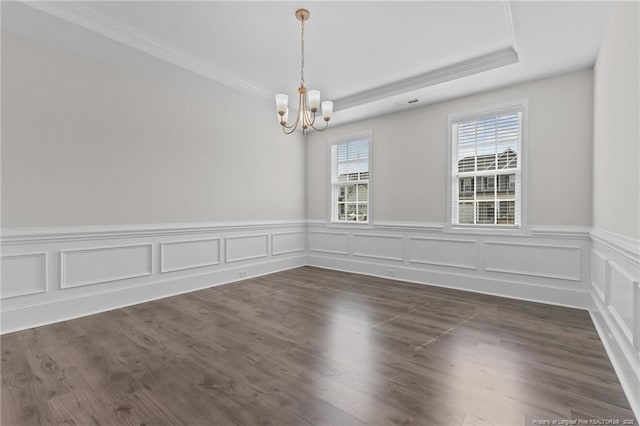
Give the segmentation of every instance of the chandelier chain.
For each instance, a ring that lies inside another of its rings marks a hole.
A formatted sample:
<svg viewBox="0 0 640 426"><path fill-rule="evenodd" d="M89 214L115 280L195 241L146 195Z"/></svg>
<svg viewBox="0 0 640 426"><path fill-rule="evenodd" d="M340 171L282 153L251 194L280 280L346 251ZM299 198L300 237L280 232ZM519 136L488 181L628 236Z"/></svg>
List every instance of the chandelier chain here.
<svg viewBox="0 0 640 426"><path fill-rule="evenodd" d="M304 52L304 35L305 25L305 21L304 17L301 21L301 85L304 86L304 67L305 63Z"/></svg>

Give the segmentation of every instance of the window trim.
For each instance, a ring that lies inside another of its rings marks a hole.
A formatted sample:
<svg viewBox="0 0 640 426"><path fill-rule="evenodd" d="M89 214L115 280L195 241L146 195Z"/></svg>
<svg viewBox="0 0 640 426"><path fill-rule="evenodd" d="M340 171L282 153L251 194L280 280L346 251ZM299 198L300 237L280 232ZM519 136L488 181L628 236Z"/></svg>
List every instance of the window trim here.
<svg viewBox="0 0 640 426"><path fill-rule="evenodd" d="M527 199L528 199L527 176L528 148L528 98L517 100L450 114L448 118L448 141L446 162L447 166L446 211L446 220L444 231L452 233L458 232L465 233L489 234L497 232L504 234L524 235L529 233ZM458 122L477 119L512 111L522 111L520 149L521 153L520 174L520 225L464 224L453 224L453 217L453 159L453 125Z"/></svg>
<svg viewBox="0 0 640 426"><path fill-rule="evenodd" d="M373 176L372 169L373 133L372 129L368 129L329 138L328 143L328 189L329 197L328 208L327 225L333 227L346 227L373 228L372 189ZM369 169L368 190L368 204L367 221L339 221L335 219L334 212L334 197L333 166L333 146L343 143L347 143L360 138L368 137L369 148L368 165Z"/></svg>

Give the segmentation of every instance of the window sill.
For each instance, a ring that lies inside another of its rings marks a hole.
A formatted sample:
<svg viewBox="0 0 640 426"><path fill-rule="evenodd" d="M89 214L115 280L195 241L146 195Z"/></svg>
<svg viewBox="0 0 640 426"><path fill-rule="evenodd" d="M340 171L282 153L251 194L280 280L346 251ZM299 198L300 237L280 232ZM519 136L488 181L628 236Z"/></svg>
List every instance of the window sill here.
<svg viewBox="0 0 640 426"><path fill-rule="evenodd" d="M352 222L327 222L327 227L334 228L353 228L368 229L372 229L374 225L370 222L358 222L354 221Z"/></svg>
<svg viewBox="0 0 640 426"><path fill-rule="evenodd" d="M528 235L523 225L517 226L470 226L448 225L444 231L445 233L460 234L490 235L500 234L501 235L522 236Z"/></svg>

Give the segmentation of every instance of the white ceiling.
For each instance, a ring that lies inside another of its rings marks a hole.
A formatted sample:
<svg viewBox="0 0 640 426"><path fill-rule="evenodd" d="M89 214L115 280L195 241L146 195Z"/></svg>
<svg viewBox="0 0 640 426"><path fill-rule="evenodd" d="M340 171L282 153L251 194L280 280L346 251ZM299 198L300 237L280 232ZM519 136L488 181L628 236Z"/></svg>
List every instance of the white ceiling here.
<svg viewBox="0 0 640 426"><path fill-rule="evenodd" d="M103 2L32 2L31 6L224 84L263 97L283 92L295 95L300 75L300 24L293 15L298 7L310 9L311 17L306 26L306 54L305 79L308 87L322 89L323 99L352 99L348 107L336 112L334 121L345 122L409 107L407 100L418 99L416 106L568 71L589 67L593 64L608 18L610 5L606 2L523 2L519 1L461 2L261 2L101 1ZM6 16L13 11L3 3L3 27L37 30L40 24L26 14L14 13L15 19L6 24ZM519 62L506 65L499 63L482 68L477 66L486 56L509 48L517 52ZM438 80L420 79L418 84L400 87L399 80L422 75L441 75ZM465 61L471 64L462 75L445 71ZM390 89L383 92L373 90L382 86Z"/></svg>

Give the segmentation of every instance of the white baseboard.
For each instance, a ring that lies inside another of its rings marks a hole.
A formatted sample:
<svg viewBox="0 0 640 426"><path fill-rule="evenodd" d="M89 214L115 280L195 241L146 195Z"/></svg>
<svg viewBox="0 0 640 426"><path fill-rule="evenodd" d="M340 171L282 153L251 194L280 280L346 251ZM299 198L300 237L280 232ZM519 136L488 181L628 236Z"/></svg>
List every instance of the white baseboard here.
<svg viewBox="0 0 640 426"><path fill-rule="evenodd" d="M246 279L304 266L306 262L305 256L297 256L283 259L273 260L195 275L171 278L109 291L81 295L74 297L52 300L30 305L19 306L2 312L1 326L3 334L73 319L106 311L186 293L230 283ZM246 277L239 278L240 270L248 271Z"/></svg>
<svg viewBox="0 0 640 426"><path fill-rule="evenodd" d="M362 261L310 255L307 258L307 265L327 269L360 274L414 283L460 290L495 296L580 309L586 309L589 305L589 293L582 290L575 290L536 285L520 282L480 277L468 274L435 271L422 268L414 268L403 266L393 266L393 276L388 275L388 266Z"/></svg>

